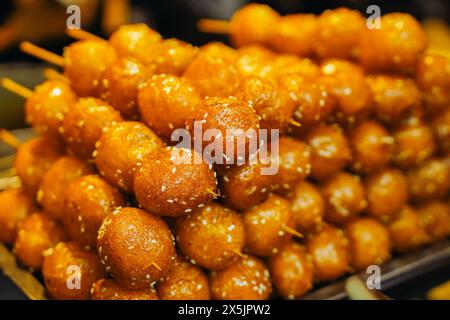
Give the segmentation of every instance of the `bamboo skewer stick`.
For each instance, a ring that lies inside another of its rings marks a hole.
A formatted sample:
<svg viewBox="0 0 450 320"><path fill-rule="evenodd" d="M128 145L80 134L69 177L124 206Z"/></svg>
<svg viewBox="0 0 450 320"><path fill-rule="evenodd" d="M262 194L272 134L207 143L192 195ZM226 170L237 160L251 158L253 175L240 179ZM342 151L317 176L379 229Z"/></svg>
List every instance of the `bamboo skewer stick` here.
<svg viewBox="0 0 450 320"><path fill-rule="evenodd" d="M54 53L37 46L27 41L23 41L19 46L22 51L33 56L41 59L55 65L62 67L64 66L64 58Z"/></svg>
<svg viewBox="0 0 450 320"><path fill-rule="evenodd" d="M230 23L229 21L213 19L200 19L197 24L197 28L202 32L206 33L227 34L231 33L230 32Z"/></svg>

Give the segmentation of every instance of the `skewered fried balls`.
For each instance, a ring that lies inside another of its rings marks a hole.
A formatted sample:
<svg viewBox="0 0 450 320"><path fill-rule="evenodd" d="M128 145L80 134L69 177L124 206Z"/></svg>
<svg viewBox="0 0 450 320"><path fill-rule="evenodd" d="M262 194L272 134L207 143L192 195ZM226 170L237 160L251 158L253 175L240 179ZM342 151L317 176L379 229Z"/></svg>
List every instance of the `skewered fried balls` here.
<svg viewBox="0 0 450 320"><path fill-rule="evenodd" d="M402 13L390 13L382 16L380 22L382 28L366 29L362 35L360 44L361 48L360 59L361 62L368 70L409 72L415 66L419 56L425 49L427 45L426 35L420 24L415 18L408 14Z"/></svg>
<svg viewBox="0 0 450 320"><path fill-rule="evenodd" d="M365 22L364 18L359 11L342 7L332 10L327 10L320 14L317 19L317 30L316 37L312 39L314 44L314 50L317 56L322 59L331 58L354 59L359 55L359 42L365 28Z"/></svg>
<svg viewBox="0 0 450 320"><path fill-rule="evenodd" d="M246 236L246 248L252 253L258 256L267 257L278 252L280 247L290 239L292 234L287 231L295 228L295 224L289 202L280 196L270 195L268 199L243 213L243 221L245 226Z"/></svg>
<svg viewBox="0 0 450 320"><path fill-rule="evenodd" d="M422 166L410 169L407 173L409 191L413 200L418 201L430 200L442 197L448 194L450 190L450 163L445 159L434 158L427 161Z"/></svg>
<svg viewBox="0 0 450 320"><path fill-rule="evenodd" d="M134 290L147 288L153 283L161 279L168 272L175 257L175 249L173 236L170 231L166 223L160 218L148 213L143 210L135 208L128 207L126 208L119 208L105 218L101 227L98 233L97 246L102 263L106 265L106 270L111 273L118 283L126 288Z"/></svg>
<svg viewBox="0 0 450 320"><path fill-rule="evenodd" d="M21 181L24 190L34 197L38 190L40 184L44 175L49 168L62 154L48 139L36 138L37 139L32 139L21 144L17 150L14 162L14 168Z"/></svg>
<svg viewBox="0 0 450 320"><path fill-rule="evenodd" d="M67 240L67 237L62 226L42 213L38 212L31 215L19 224L17 235L14 245L13 252L25 266L34 270L41 268L44 259L43 252L48 249L53 247L59 242Z"/></svg>
<svg viewBox="0 0 450 320"><path fill-rule="evenodd" d="M92 98L80 98L76 104L74 104L66 115L62 123L62 131L64 139L69 149L73 152L75 156L85 159L89 159L93 156L93 152L96 144L104 131L110 126L122 120L119 112L106 103L98 99Z"/></svg>
<svg viewBox="0 0 450 320"><path fill-rule="evenodd" d="M328 225L326 225L319 231L309 235L306 244L307 251L313 257L314 271L314 281L324 281L333 280L345 274L350 268L350 261L349 242L342 230Z"/></svg>
<svg viewBox="0 0 450 320"><path fill-rule="evenodd" d="M373 219L369 218L358 218L346 225L345 232L349 240L349 246L351 254L351 264L354 269L358 271L366 269L370 265L376 264L379 265L390 259L391 253L391 241L388 230L385 226Z"/></svg>
<svg viewBox="0 0 450 320"><path fill-rule="evenodd" d="M162 40L160 34L143 23L136 24L129 24L120 26L109 38L109 42L113 48L117 51L120 56L132 57L136 59L141 63L148 64L153 62L159 52L159 48Z"/></svg>
<svg viewBox="0 0 450 320"><path fill-rule="evenodd" d="M365 189L359 176L354 175L344 172L340 172L335 175L326 181L323 186L322 189L323 196L326 204L325 217L326 221L336 224L341 225L349 221L361 213L367 206Z"/></svg>
<svg viewBox="0 0 450 320"><path fill-rule="evenodd" d="M130 121L125 121L114 124L101 136L96 145L95 158L95 162L100 174L110 183L121 190L128 193L133 191L134 176L138 170L146 160L147 157L156 152L163 147L163 143L157 135L150 129L140 122Z"/></svg>
<svg viewBox="0 0 450 320"><path fill-rule="evenodd" d="M305 247L291 240L282 246L277 254L269 258L269 262L270 273L276 290L282 297L290 299L299 298L312 288L313 284L313 265L312 258L305 249Z"/></svg>
<svg viewBox="0 0 450 320"><path fill-rule="evenodd" d="M450 236L450 209L449 205L441 201L432 201L417 208L418 214L425 229L430 238L430 241L435 242L442 240Z"/></svg>
<svg viewBox="0 0 450 320"><path fill-rule="evenodd" d="M154 288L146 288L139 290L131 290L124 287L118 284L116 280L110 279L100 279L94 283L90 291L92 300L160 300Z"/></svg>
<svg viewBox="0 0 450 320"><path fill-rule="evenodd" d="M86 175L75 180L68 185L64 200L64 211L63 220L65 229L71 239L76 241L80 244L92 248L96 247L98 231L105 217L112 212L119 206L124 206L125 202L120 192L97 175Z"/></svg>
<svg viewBox="0 0 450 320"><path fill-rule="evenodd" d="M437 113L431 120L431 126L434 133L440 149L443 153L450 154L450 108L447 108L441 112Z"/></svg>
<svg viewBox="0 0 450 320"><path fill-rule="evenodd" d="M156 66L156 73L163 74L171 74L179 76L182 75L188 64L195 58L198 53L199 49L192 45L183 41L173 38L162 41L160 46L159 53L154 62Z"/></svg>
<svg viewBox="0 0 450 320"><path fill-rule="evenodd" d="M201 211L183 216L176 220L176 227L177 243L181 250L188 258L191 263L196 264L207 269L218 270L223 269L233 264L241 253L245 243L245 232L244 223L238 213L219 204L212 202L204 207Z"/></svg>
<svg viewBox="0 0 450 320"><path fill-rule="evenodd" d="M255 76L266 78L270 78L275 76L274 63L275 54L270 50L265 47L258 45L252 45L244 47L238 49L239 58L237 60L234 64L241 79L248 77Z"/></svg>
<svg viewBox="0 0 450 320"><path fill-rule="evenodd" d="M362 174L369 174L386 167L390 162L392 155L394 140L387 130L380 124L372 120L368 120L359 124L351 133L349 138L353 153L353 158L352 169L356 172Z"/></svg>
<svg viewBox="0 0 450 320"><path fill-rule="evenodd" d="M351 159L351 150L348 142L340 127L327 125L319 125L311 130L307 135L306 140L311 147L312 151L311 156L311 176L315 179L322 180L341 170Z"/></svg>
<svg viewBox="0 0 450 320"><path fill-rule="evenodd" d="M103 72L119 59L116 51L107 41L97 40L82 40L74 43L64 49L64 73L71 81L71 88L78 96L87 97L89 96L94 97L98 95L98 88Z"/></svg>
<svg viewBox="0 0 450 320"><path fill-rule="evenodd" d="M93 173L92 168L85 163L73 157L64 156L54 162L45 174L40 185L37 195L37 200L41 205L46 213L52 218L61 222L64 214L64 196L67 188L71 182L84 175Z"/></svg>
<svg viewBox="0 0 450 320"><path fill-rule="evenodd" d="M153 74L155 69L153 65L145 65L132 58L126 57L121 57L113 64L103 72L99 86L99 96L104 100L111 104L125 119L136 119L139 117L138 102L138 95L139 89Z"/></svg>
<svg viewBox="0 0 450 320"><path fill-rule="evenodd" d="M159 296L162 300L210 300L210 291L208 278L200 268L181 258L177 257L168 273L161 281L158 285L157 291Z"/></svg>
<svg viewBox="0 0 450 320"><path fill-rule="evenodd" d="M294 187L292 191L288 194L288 198L290 201L293 218L296 224L296 228L301 232L309 233L314 231L322 225L325 212L325 203L321 192L311 183L307 181L302 181Z"/></svg>
<svg viewBox="0 0 450 320"><path fill-rule="evenodd" d="M44 252L44 259L42 271L46 288L48 293L51 298L59 300L88 300L90 297L90 291L94 282L105 277L105 271L98 257L95 253L82 248L77 242L60 242L54 247Z"/></svg>
<svg viewBox="0 0 450 320"><path fill-rule="evenodd" d="M188 119L192 119L195 109L200 101L200 97L198 92L187 79L172 75L163 74L156 75L149 79L145 86L140 89L138 98L139 104L139 110L144 122L159 135L170 140L173 130L180 128L184 128Z"/></svg>
<svg viewBox="0 0 450 320"><path fill-rule="evenodd" d="M396 169L386 168L365 178L365 185L368 204L367 211L369 215L383 222L393 221L403 207L407 202L409 197L408 188L408 182L402 172Z"/></svg>
<svg viewBox="0 0 450 320"><path fill-rule="evenodd" d="M217 191L217 183L212 165L208 165L197 152L187 149L172 147L168 147L149 157L136 174L134 184L134 192L139 203L142 207L150 212L158 215L176 217L198 211L214 198Z"/></svg>
<svg viewBox="0 0 450 320"><path fill-rule="evenodd" d="M419 215L410 206L405 206L401 211L397 219L390 223L388 227L394 250L400 252L404 252L412 250L421 246L428 241L428 237Z"/></svg>
<svg viewBox="0 0 450 320"><path fill-rule="evenodd" d="M26 218L37 209L33 200L25 190L21 188L11 189L0 192L0 242L9 245L13 244L16 234L18 224Z"/></svg>
<svg viewBox="0 0 450 320"><path fill-rule="evenodd" d="M267 300L272 292L272 283L271 285L269 270L263 261L253 256L248 256L247 258L242 258L235 263L220 271L212 271L210 280L211 286L211 294L213 299L218 300Z"/></svg>

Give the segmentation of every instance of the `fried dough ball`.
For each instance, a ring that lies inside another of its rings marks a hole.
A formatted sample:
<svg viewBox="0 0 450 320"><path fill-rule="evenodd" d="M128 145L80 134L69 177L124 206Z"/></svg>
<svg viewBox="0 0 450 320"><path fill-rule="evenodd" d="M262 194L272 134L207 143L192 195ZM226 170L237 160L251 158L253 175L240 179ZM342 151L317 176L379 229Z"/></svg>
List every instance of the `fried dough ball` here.
<svg viewBox="0 0 450 320"><path fill-rule="evenodd" d="M411 207L405 206L401 211L397 219L391 222L388 227L394 250L400 252L404 252L412 250L421 246L428 242L428 236L422 223L419 215Z"/></svg>
<svg viewBox="0 0 450 320"><path fill-rule="evenodd" d="M384 222L393 221L403 207L407 202L409 197L408 188L408 183L406 178L400 170L390 168L386 168L365 178L365 185L368 205L367 210L368 214Z"/></svg>
<svg viewBox="0 0 450 320"><path fill-rule="evenodd" d="M199 49L192 45L183 41L173 38L162 41L160 46L159 53L154 62L156 66L156 73L163 74L171 74L179 76L183 74L184 71L190 62L197 56Z"/></svg>
<svg viewBox="0 0 450 320"><path fill-rule="evenodd" d="M325 212L325 203L321 192L311 183L307 181L299 182L288 195L288 199L290 200L293 218L296 224L296 228L301 232L307 233L312 232L322 225Z"/></svg>
<svg viewBox="0 0 450 320"><path fill-rule="evenodd" d="M200 212L186 215L181 217L176 220L176 227L177 243L182 252L186 255L191 263L196 264L207 269L218 270L223 269L233 264L241 253L245 243L245 234L244 223L238 213L219 204L212 202L204 207Z"/></svg>
<svg viewBox="0 0 450 320"><path fill-rule="evenodd" d="M426 53L420 57L416 69L416 74L415 79L424 94L424 98L427 111L432 111L447 109L450 102L450 59L446 56L433 53Z"/></svg>
<svg viewBox="0 0 450 320"><path fill-rule="evenodd" d="M358 218L346 225L345 232L350 244L351 262L352 267L357 271L366 269L368 266L373 264L380 265L390 259L391 255L391 241L388 229L380 223L373 219L369 218Z"/></svg>
<svg viewBox="0 0 450 320"><path fill-rule="evenodd" d="M79 96L85 97L90 96L94 97L98 95L98 88L103 72L117 61L118 57L116 51L107 41L97 40L81 40L74 43L64 49L64 73L70 80L72 90Z"/></svg>
<svg viewBox="0 0 450 320"><path fill-rule="evenodd" d="M198 92L187 79L172 75L162 74L153 76L139 92L138 100L139 104L139 110L144 122L160 136L170 139L174 130L180 128L184 128L187 120L192 118L196 108L200 101L200 96Z"/></svg>
<svg viewBox="0 0 450 320"><path fill-rule="evenodd" d="M155 214L163 216L178 217L190 213L198 211L214 198L217 191L217 183L212 165L208 165L197 152L187 149L173 147L169 147L148 157L148 159L136 173L134 183L134 190L136 198L141 206L148 211ZM201 161L199 164L197 160Z"/></svg>
<svg viewBox="0 0 450 320"><path fill-rule="evenodd" d="M231 40L235 47L240 47L252 44L269 45L270 40L269 36L272 31L272 29L276 24L280 18L279 14L268 6L266 5L253 3L245 6L236 11L233 15L230 22L230 30Z"/></svg>
<svg viewBox="0 0 450 320"><path fill-rule="evenodd" d="M367 205L365 189L359 176L350 174L345 172L340 172L327 180L322 187L322 191L326 206L325 215L325 220L332 223L340 225L344 224L363 212Z"/></svg>
<svg viewBox="0 0 450 320"><path fill-rule="evenodd" d="M370 29L366 28L361 36L360 48L360 58L361 62L367 69L381 71L395 71L404 72L411 69L415 66L419 56L425 49L427 45L426 35L420 24L413 16L403 13L391 13L381 16L381 28L377 29Z"/></svg>
<svg viewBox="0 0 450 320"><path fill-rule="evenodd" d="M75 156L85 159L91 158L97 142L103 133L110 126L122 120L120 113L108 104L100 100L93 98L80 98L77 103L73 105L62 122L62 129L64 140Z"/></svg>
<svg viewBox="0 0 450 320"><path fill-rule="evenodd" d="M265 47L258 45L252 45L244 47L238 49L239 56L234 65L241 79L245 79L246 77L257 76L263 78L270 78L274 76L276 71L273 64L274 62L275 54L271 51Z"/></svg>
<svg viewBox="0 0 450 320"><path fill-rule="evenodd" d="M341 170L351 159L351 150L348 142L340 127L327 125L319 125L307 133L306 141L311 147L311 176L315 179L321 180L328 177Z"/></svg>
<svg viewBox="0 0 450 320"><path fill-rule="evenodd" d="M188 65L184 71L183 76L190 80L198 90L202 96L228 96L233 94L240 78L236 68L226 60L216 55L208 54L204 52L200 52Z"/></svg>
<svg viewBox="0 0 450 320"><path fill-rule="evenodd" d="M366 81L369 86L373 96L374 106L374 113L377 118L385 122L391 123L397 120L408 111L420 104L421 100L421 94L414 80L402 76L384 75L380 74L378 75L369 75L366 79Z"/></svg>
<svg viewBox="0 0 450 320"><path fill-rule="evenodd" d="M433 201L428 203L417 208L417 211L424 227L432 242L436 242L444 239L450 236L450 209L449 205L443 202L439 201Z"/></svg>
<svg viewBox="0 0 450 320"><path fill-rule="evenodd" d="M97 168L102 176L110 183L121 190L128 193L133 191L134 176L145 161L147 157L156 152L165 145L153 131L140 122L130 121L124 121L113 125L99 139L95 153L95 161Z"/></svg>
<svg viewBox="0 0 450 320"><path fill-rule="evenodd" d="M162 219L146 212L140 209L128 207L129 208L119 208L105 218L98 232L97 247L102 262L106 267L106 271L112 274L119 284L129 289L135 290L149 288L152 283L159 280L167 274L175 257L175 251L174 238L167 225Z"/></svg>
<svg viewBox="0 0 450 320"><path fill-rule="evenodd" d="M325 226L319 231L309 235L306 244L307 251L312 256L314 267L314 281L324 281L333 280L343 275L350 270L350 261L349 242L342 230L331 226Z"/></svg>
<svg viewBox="0 0 450 320"><path fill-rule="evenodd" d="M44 260L42 270L46 289L51 298L59 300L88 300L90 297L90 290L94 282L106 276L104 269L97 255L93 252L85 249L75 242L60 242L54 247L44 252Z"/></svg>
<svg viewBox="0 0 450 320"><path fill-rule="evenodd" d="M277 253L280 247L290 239L293 235L287 230L295 228L295 222L291 210L290 203L285 199L279 196L274 195L270 195L268 199L263 202L244 212L242 217L245 226L246 236L246 248L252 253L258 256L267 257Z"/></svg>
<svg viewBox="0 0 450 320"><path fill-rule="evenodd" d="M200 47L200 51L206 54L207 55L214 56L218 57L231 64L233 64L238 60L239 56L239 54L237 50L231 47L230 47L223 43L218 41L212 41Z"/></svg>
<svg viewBox="0 0 450 320"><path fill-rule="evenodd" d="M312 258L305 249L305 247L293 241L289 241L281 247L278 253L271 257L268 262L272 279L277 292L284 298L292 299L299 298L312 288L313 284L313 265Z"/></svg>
<svg viewBox="0 0 450 320"><path fill-rule="evenodd" d="M258 138L259 118L253 108L245 102L233 97L223 98L217 97L207 98L201 101L197 107L196 114L193 120L188 122L187 127L190 131L193 137L198 136L196 125L201 124L201 128L205 134L209 129L211 133L210 141L203 141L203 152L211 144L222 148L221 152L216 148L217 153L214 154L215 164L221 164L224 162L235 164L239 164L244 163L248 156L253 154L258 150L250 150L250 141Z"/></svg>
<svg viewBox="0 0 450 320"><path fill-rule="evenodd" d="M131 290L124 287L119 284L115 280L111 279L100 279L94 283L90 291L92 300L160 300L154 288L146 288L139 290Z"/></svg>
<svg viewBox="0 0 450 320"><path fill-rule="evenodd" d="M318 23L315 15L311 14L290 14L281 17L273 27L274 28L271 32L270 37L270 45L275 51L302 56L310 56L313 51L313 44L318 32Z"/></svg>
<svg viewBox="0 0 450 320"><path fill-rule="evenodd" d="M21 181L24 190L34 197L38 190L40 184L44 175L49 168L56 160L62 156L61 152L47 139L35 138L22 143L17 150L13 166Z"/></svg>
<svg viewBox="0 0 450 320"><path fill-rule="evenodd" d="M450 154L450 108L447 108L441 112L436 114L431 120L431 126L434 133L437 141L439 145L440 149L443 153Z"/></svg>
<svg viewBox="0 0 450 320"><path fill-rule="evenodd" d="M62 121L65 115L71 107L76 101L76 97L74 93L68 85L59 81L50 80L44 82L36 87L31 96L27 99L25 107L26 121L39 133L50 140L62 142L61 136L59 130Z"/></svg>
<svg viewBox="0 0 450 320"><path fill-rule="evenodd" d="M100 97L111 104L115 109L119 111L122 116L127 119L136 119L139 117L138 102L138 95L139 89L154 73L154 65L145 65L132 58L126 57L122 57L103 72L99 87Z"/></svg>
<svg viewBox="0 0 450 320"><path fill-rule="evenodd" d="M408 168L414 166L419 165L434 154L436 150L436 145L431 127L421 121L418 121L414 123L401 125L393 132L394 142L395 140L394 149L393 160L396 165L402 168Z"/></svg>
<svg viewBox="0 0 450 320"><path fill-rule="evenodd" d="M311 173L311 148L305 143L289 137L281 137L278 142L279 146L278 157L273 161L276 161L278 165L278 171L273 178L276 185L276 191L281 194L286 194L298 183L306 178Z"/></svg>
<svg viewBox="0 0 450 320"><path fill-rule="evenodd" d="M37 200L41 205L45 212L52 218L61 222L64 214L64 196L67 188L71 182L84 175L94 173L91 167L85 163L73 157L64 156L54 162L44 175L37 194Z"/></svg>
<svg viewBox="0 0 450 320"><path fill-rule="evenodd" d="M92 248L96 248L97 237L98 231L105 217L112 212L119 206L124 206L125 202L121 193L97 175L87 175L79 178L70 183L65 193L64 204L64 211L63 220L65 229L71 239L76 241L80 244Z"/></svg>
<svg viewBox="0 0 450 320"><path fill-rule="evenodd" d="M352 169L359 174L370 174L387 166L391 160L393 149L394 140L385 127L373 120L368 120L359 124L351 133L349 139L352 149L353 158Z"/></svg>
<svg viewBox="0 0 450 320"><path fill-rule="evenodd" d="M448 160L435 158L427 161L422 166L411 169L407 172L407 175L409 190L412 199L416 201L430 200L440 198L449 194L450 188L450 164Z"/></svg>
<svg viewBox="0 0 450 320"><path fill-rule="evenodd" d="M18 224L25 219L32 213L37 210L37 208L33 200L25 190L21 188L11 189L0 192L0 242L9 245L13 244L16 234Z"/></svg>
<svg viewBox="0 0 450 320"><path fill-rule="evenodd" d="M277 87L276 84L269 80L253 76L254 77L245 78L238 87L236 97L241 100L248 103L256 112L261 117L260 124L261 128L268 129L279 129L282 133L288 126L293 114L295 105L289 97L287 93Z"/></svg>
<svg viewBox="0 0 450 320"><path fill-rule="evenodd" d="M13 250L14 253L25 266L34 270L41 268L44 259L43 252L48 249L51 248L61 241L66 241L67 237L62 226L42 213L38 212L31 215L19 224Z"/></svg>
<svg viewBox="0 0 450 320"><path fill-rule="evenodd" d="M212 298L216 300L267 300L272 292L272 286L269 271L265 263L261 260L252 256L245 257L247 258L242 258L235 263L220 271L212 271L210 281Z"/></svg>
<svg viewBox="0 0 450 320"><path fill-rule="evenodd" d="M163 300L210 300L210 291L208 278L200 268L181 258L177 257L174 262L172 267L166 276L161 281L158 285L158 289L157 289L159 297Z"/></svg>
<svg viewBox="0 0 450 320"><path fill-rule="evenodd" d="M285 54L281 54L274 57L271 63L274 70L274 76L280 80L284 77L293 76L297 76L300 80L309 79L311 80L320 75L320 70L318 65L312 60L308 58L302 58L295 55ZM294 83L297 88L294 90L290 90L289 94L293 94L298 90L298 86ZM289 81L286 83L289 84Z"/></svg>
<svg viewBox="0 0 450 320"><path fill-rule="evenodd" d="M160 46L162 41L160 34L143 23L138 23L136 24L128 24L120 26L109 38L109 42L114 49L117 50L118 54L122 56L132 57L144 64L152 63L158 55Z"/></svg>
<svg viewBox="0 0 450 320"><path fill-rule="evenodd" d="M359 11L342 7L331 10L327 10L320 14L317 19L317 33L313 39L314 45L314 50L317 56L322 59L330 58L353 59L359 55L359 42L365 28L365 20Z"/></svg>

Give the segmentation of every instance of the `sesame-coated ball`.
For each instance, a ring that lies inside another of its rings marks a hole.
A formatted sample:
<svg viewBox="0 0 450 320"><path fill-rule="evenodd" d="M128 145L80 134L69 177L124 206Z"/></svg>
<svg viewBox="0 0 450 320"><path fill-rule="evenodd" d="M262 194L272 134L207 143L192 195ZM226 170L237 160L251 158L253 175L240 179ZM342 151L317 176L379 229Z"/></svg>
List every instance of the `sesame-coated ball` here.
<svg viewBox="0 0 450 320"><path fill-rule="evenodd" d="M431 242L436 242L444 239L450 237L450 209L449 205L444 202L440 201L432 201L417 208L417 212L426 231L430 238Z"/></svg>
<svg viewBox="0 0 450 320"><path fill-rule="evenodd" d="M182 75L188 64L197 56L199 49L192 45L183 41L173 38L162 41L160 46L159 53L154 62L156 67L156 73L163 74L171 74L179 76Z"/></svg>

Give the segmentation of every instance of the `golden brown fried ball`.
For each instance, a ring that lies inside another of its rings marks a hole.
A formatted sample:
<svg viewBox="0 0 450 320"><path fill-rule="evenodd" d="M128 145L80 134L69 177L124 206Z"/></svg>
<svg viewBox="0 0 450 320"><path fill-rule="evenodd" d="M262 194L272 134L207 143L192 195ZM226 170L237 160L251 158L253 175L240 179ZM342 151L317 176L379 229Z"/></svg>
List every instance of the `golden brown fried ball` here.
<svg viewBox="0 0 450 320"><path fill-rule="evenodd" d="M182 258L177 257L174 262L172 267L166 276L161 281L158 285L157 291L159 296L162 300L210 300L210 291L208 278L200 268L187 261Z"/></svg>
<svg viewBox="0 0 450 320"><path fill-rule="evenodd" d="M439 146L441 151L446 154L450 154L450 108L447 108L441 112L437 113L431 120L430 124L434 133Z"/></svg>
<svg viewBox="0 0 450 320"><path fill-rule="evenodd" d="M177 243L184 255L186 255L191 263L196 264L207 269L218 270L223 269L233 264L242 252L245 242L245 232L243 220L238 213L219 204L212 202L204 207L200 212L185 215L176 220L176 234Z"/></svg>
<svg viewBox="0 0 450 320"><path fill-rule="evenodd" d="M16 236L18 224L25 219L32 213L38 209L32 197L21 188L11 189L0 192L0 242L8 245L12 245Z"/></svg>
<svg viewBox="0 0 450 320"><path fill-rule="evenodd" d="M44 259L43 252L48 249L53 247L59 242L67 240L67 236L63 228L60 224L46 216L44 213L38 212L31 215L19 224L13 250L14 253L25 266L34 270L41 268Z"/></svg>
<svg viewBox="0 0 450 320"><path fill-rule="evenodd" d="M198 153L190 149L186 149L173 147L172 146L155 153L149 157L136 174L134 182L134 190L136 198L139 203L143 208L152 213L163 216L177 217L198 211L214 198L217 193L217 182L213 168L204 161ZM197 164L197 160L202 161Z"/></svg>
<svg viewBox="0 0 450 320"><path fill-rule="evenodd" d="M21 144L17 150L14 162L14 168L21 181L24 190L34 197L36 194L43 177L46 172L55 161L62 156L62 154L59 149L54 146L48 139L36 138L37 139L32 139Z"/></svg>
<svg viewBox="0 0 450 320"><path fill-rule="evenodd" d="M114 64L118 58L116 51L107 41L97 40L82 40L74 43L64 49L64 73L70 81L72 90L79 96L86 97L90 96L94 97L98 95L98 88L103 72Z"/></svg>
<svg viewBox="0 0 450 320"><path fill-rule="evenodd" d="M403 173L399 170L390 168L386 168L365 178L365 185L368 204L367 213L373 217L378 219L383 222L393 221L400 211L407 202L409 197L408 188L408 183Z"/></svg>
<svg viewBox="0 0 450 320"><path fill-rule="evenodd" d="M235 263L220 271L212 271L210 281L212 298L216 300L267 300L272 292L272 286L269 271L265 263L261 259L251 256L240 259Z"/></svg>
<svg viewBox="0 0 450 320"><path fill-rule="evenodd" d="M291 209L294 220L296 224L296 228L301 232L307 233L312 232L322 225L325 212L325 203L322 194L315 185L307 181L299 182L288 195L291 205Z"/></svg>
<svg viewBox="0 0 450 320"><path fill-rule="evenodd" d="M396 71L403 72L408 71L415 66L420 54L424 51L427 45L427 41L425 33L418 21L413 16L403 13L390 13L382 16L380 22L382 27L378 29L368 29L367 27L361 37L361 44L360 61L368 70L385 71Z"/></svg>
<svg viewBox="0 0 450 320"><path fill-rule="evenodd" d="M140 89L138 98L139 106L139 110L144 122L160 136L170 140L172 134L175 129L184 128L187 120L192 118L196 108L200 101L200 95L194 86L186 79L172 75L162 74L154 76L147 81L146 85Z"/></svg>
<svg viewBox="0 0 450 320"><path fill-rule="evenodd" d="M417 211L424 227L432 242L436 242L444 239L450 237L450 209L449 205L444 202L438 201L432 201L417 208Z"/></svg>
<svg viewBox="0 0 450 320"><path fill-rule="evenodd" d="M388 226L394 250L401 252L409 251L417 248L427 243L429 238L421 221L420 217L415 210L408 206L405 206L401 211L398 218L391 222Z"/></svg>
<svg viewBox="0 0 450 320"><path fill-rule="evenodd" d="M370 218L358 218L346 225L345 232L349 240L351 257L351 265L356 271L365 270L368 266L373 264L380 265L390 259L391 255L391 241L388 229L383 225L375 220Z"/></svg>
<svg viewBox="0 0 450 320"><path fill-rule="evenodd" d="M156 66L156 73L163 74L171 74L179 76L182 75L188 64L197 56L199 49L192 45L183 41L173 38L162 41L160 46L159 53L154 62Z"/></svg>
<svg viewBox="0 0 450 320"><path fill-rule="evenodd" d="M63 300L88 300L90 297L90 291L93 284L98 280L106 276L104 269L97 255L93 252L85 249L75 242L60 242L54 247L44 252L44 260L42 270L46 289L49 295L52 299Z"/></svg>
<svg viewBox="0 0 450 320"><path fill-rule="evenodd" d="M275 55L271 63L274 72L273 76L280 80L284 77L295 76L299 79L309 79L314 82L316 81L311 80L320 75L320 71L319 67L316 62L308 58L302 58L295 55L285 54ZM294 90L290 90L289 94L295 94ZM297 86L296 92L298 90L298 86L294 81L294 86ZM303 87L306 84L302 84ZM289 84L289 81L286 83Z"/></svg>
<svg viewBox="0 0 450 320"><path fill-rule="evenodd" d="M86 175L75 180L68 185L64 200L64 211L63 220L65 229L70 238L82 245L92 248L96 247L98 231L105 217L116 209L117 207L125 205L125 201L119 191L110 185L98 175Z"/></svg>
<svg viewBox="0 0 450 320"><path fill-rule="evenodd" d="M242 217L245 226L246 236L246 248L253 254L263 257L267 257L277 253L280 247L289 240L292 236L291 230L295 228L295 222L293 218L289 201L277 195L270 195L268 199L263 202L244 212Z"/></svg>
<svg viewBox="0 0 450 320"><path fill-rule="evenodd" d="M75 156L85 159L90 159L93 155L97 141L99 140L103 132L109 127L122 120L120 113L108 104L98 99L92 98L80 98L76 104L74 104L66 115L62 123L62 134L67 145Z"/></svg>
<svg viewBox="0 0 450 320"><path fill-rule="evenodd" d="M237 60L234 65L241 79L247 77L254 76L258 76L264 78L269 78L277 74L273 64L274 62L275 54L271 51L265 47L258 45L251 45L238 49L239 58Z"/></svg>
<svg viewBox="0 0 450 320"><path fill-rule="evenodd" d="M208 55L215 56L220 58L226 61L231 64L233 64L238 60L239 56L239 54L237 50L231 47L230 47L223 43L218 41L212 41L200 47L200 51Z"/></svg>
<svg viewBox="0 0 450 320"><path fill-rule="evenodd" d="M110 273L120 285L133 290L149 288L151 284L161 279L168 272L175 257L175 251L174 238L167 225L162 219L143 210L135 208L128 207L126 208L119 208L105 218L98 232L97 247L102 263L106 266L106 271Z"/></svg>
<svg viewBox="0 0 450 320"><path fill-rule="evenodd" d="M307 251L312 256L314 265L314 281L324 281L333 280L343 275L350 270L350 261L349 242L342 230L327 225L317 232L309 235L306 244Z"/></svg>
<svg viewBox="0 0 450 320"><path fill-rule="evenodd" d="M311 147L312 151L311 156L311 176L315 179L322 180L336 173L348 164L351 159L351 151L348 141L340 127L327 125L320 125L312 129L307 135L306 141Z"/></svg>
<svg viewBox="0 0 450 320"><path fill-rule="evenodd" d="M115 280L111 279L100 279L94 283L90 291L92 300L160 300L154 288L146 288L139 290L131 290L124 287L119 284Z"/></svg>
<svg viewBox="0 0 450 320"><path fill-rule="evenodd" d="M342 7L331 10L326 10L318 16L317 23L317 33L313 39L314 45L314 50L317 56L322 59L330 58L353 59L359 56L359 42L365 28L365 20L359 11Z"/></svg>
<svg viewBox="0 0 450 320"><path fill-rule="evenodd" d="M273 283L276 290L282 297L290 299L299 298L312 288L313 284L313 265L312 258L306 251L304 246L293 241L289 241L281 247L278 253L271 257L268 262Z"/></svg>

